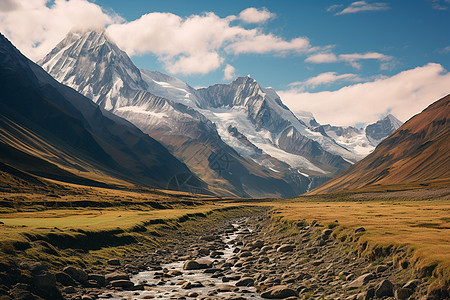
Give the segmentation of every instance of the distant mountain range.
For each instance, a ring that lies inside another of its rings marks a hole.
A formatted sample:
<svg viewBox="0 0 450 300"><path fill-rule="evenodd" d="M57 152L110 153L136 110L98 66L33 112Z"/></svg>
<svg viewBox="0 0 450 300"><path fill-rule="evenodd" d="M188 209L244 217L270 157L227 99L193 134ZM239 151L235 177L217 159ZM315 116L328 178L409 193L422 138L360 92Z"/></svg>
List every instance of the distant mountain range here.
<svg viewBox="0 0 450 300"><path fill-rule="evenodd" d="M372 151L377 144L402 124L391 115L363 129L318 124L311 113L295 115L286 107L274 89L262 87L251 77L239 77L229 84L219 84L200 89L195 89L176 78L157 72L137 68L126 54L118 48L102 30L83 32L71 32L44 58L38 63L58 81L71 87L92 100L102 108L126 119L163 144L176 157L188 166L208 187L214 194L247 197L290 197L306 192L338 174Z"/></svg>
<svg viewBox="0 0 450 300"><path fill-rule="evenodd" d="M206 185L193 174L162 145L129 122L101 108L89 99L70 88L56 81L41 68L21 54L4 36L0 36L0 172L31 182L38 177L71 183L95 186L122 186L129 187L135 185L159 188L166 188L169 182L179 174L187 174L193 185L200 188ZM198 192L208 192L204 189Z"/></svg>
<svg viewBox="0 0 450 300"><path fill-rule="evenodd" d="M398 129L389 137L382 141L372 153L335 178L312 191L308 194L317 194L355 190L362 188L400 184L404 185L413 184L426 186L434 181L448 184L450 180L450 94L431 105L422 112L409 120Z"/></svg>

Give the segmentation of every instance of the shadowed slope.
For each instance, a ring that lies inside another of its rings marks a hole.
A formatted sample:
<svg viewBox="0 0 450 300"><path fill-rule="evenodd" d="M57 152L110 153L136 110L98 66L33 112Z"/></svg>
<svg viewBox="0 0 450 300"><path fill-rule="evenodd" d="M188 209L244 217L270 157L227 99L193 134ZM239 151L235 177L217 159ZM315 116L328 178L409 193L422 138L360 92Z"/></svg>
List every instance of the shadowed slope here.
<svg viewBox="0 0 450 300"><path fill-rule="evenodd" d="M0 37L0 162L38 176L74 183L98 185L102 183L127 185L136 184L152 187L165 188L172 177L181 172L190 173L187 167L170 154L161 144L142 132L129 122L102 110L88 99L70 88L59 83L38 66L22 55L4 36Z"/></svg>

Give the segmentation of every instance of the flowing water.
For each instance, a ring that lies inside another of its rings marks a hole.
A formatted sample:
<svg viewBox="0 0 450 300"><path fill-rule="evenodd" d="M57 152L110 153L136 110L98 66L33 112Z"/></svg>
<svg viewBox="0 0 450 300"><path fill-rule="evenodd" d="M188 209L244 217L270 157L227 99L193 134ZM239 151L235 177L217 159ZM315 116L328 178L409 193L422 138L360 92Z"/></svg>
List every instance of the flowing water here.
<svg viewBox="0 0 450 300"><path fill-rule="evenodd" d="M161 265L162 269L182 271L182 275L163 280L161 279L162 270L153 270L141 272L133 276L130 280L136 284L145 284L145 290L137 291L110 291L100 296L101 298L118 299L203 299L208 295L205 299L253 299L257 300L262 299L256 291L255 287L239 287L239 291L214 293L223 284L235 286L237 279L224 283L221 277L217 278L213 278L213 273L204 273L209 269L197 270L183 270L184 261L175 261L170 263ZM241 220L240 222L232 224L237 231L233 233L225 233L220 236L225 244L225 249L215 249L224 253L218 260L219 263L225 261L233 256L236 247L234 243L238 237L252 231L246 227L245 222ZM182 289L180 284L184 281L190 281L194 287L190 289ZM235 267L231 267L232 273L226 276L241 275L237 272ZM197 293L199 296L188 297L189 293ZM211 257L205 256L206 259L215 260Z"/></svg>

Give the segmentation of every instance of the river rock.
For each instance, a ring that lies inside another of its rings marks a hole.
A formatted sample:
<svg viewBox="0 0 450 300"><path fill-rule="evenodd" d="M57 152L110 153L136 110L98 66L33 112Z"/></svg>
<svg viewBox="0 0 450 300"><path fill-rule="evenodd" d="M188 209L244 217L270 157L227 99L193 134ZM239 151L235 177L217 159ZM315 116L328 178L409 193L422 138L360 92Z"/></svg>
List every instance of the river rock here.
<svg viewBox="0 0 450 300"><path fill-rule="evenodd" d="M36 288L43 290L49 290L55 287L56 287L56 279L54 274L50 272L46 271L43 271L38 274L33 274L33 283Z"/></svg>
<svg viewBox="0 0 450 300"><path fill-rule="evenodd" d="M23 262L18 266L22 269L31 271L33 273L39 273L43 271L48 271L48 267L43 264L39 262L27 261L28 262Z"/></svg>
<svg viewBox="0 0 450 300"><path fill-rule="evenodd" d="M199 265L201 269L204 269L211 268L214 262L208 259L201 259L203 258L195 260Z"/></svg>
<svg viewBox="0 0 450 300"><path fill-rule="evenodd" d="M105 275L105 279L108 283L109 282L120 280L129 280L129 275L124 273L119 273L115 272L113 273L112 273Z"/></svg>
<svg viewBox="0 0 450 300"><path fill-rule="evenodd" d="M249 244L249 248L250 247L253 249L260 249L264 246L264 242L260 240L256 240L258 241L255 241Z"/></svg>
<svg viewBox="0 0 450 300"><path fill-rule="evenodd" d="M63 273L64 272L70 276L70 277L79 282L82 283L88 280L88 274L83 270L72 266L68 266L63 269Z"/></svg>
<svg viewBox="0 0 450 300"><path fill-rule="evenodd" d="M110 282L110 284L114 287L129 288L134 286L134 283L128 280L126 280L120 279L122 280L115 280Z"/></svg>
<svg viewBox="0 0 450 300"><path fill-rule="evenodd" d="M172 277L174 277L179 276L183 274L184 273L178 270L170 270L167 274Z"/></svg>
<svg viewBox="0 0 450 300"><path fill-rule="evenodd" d="M241 252L237 255L241 258L247 257L251 257L253 254L249 251L243 251Z"/></svg>
<svg viewBox="0 0 450 300"><path fill-rule="evenodd" d="M249 286L253 286L254 284L254 279L250 277L245 277L241 278L241 279L237 281L235 285L238 287L240 286L244 286L248 287Z"/></svg>
<svg viewBox="0 0 450 300"><path fill-rule="evenodd" d="M103 287L106 285L106 279L104 275L98 274L89 274L88 276L88 280L92 280L95 281L98 286Z"/></svg>
<svg viewBox="0 0 450 300"><path fill-rule="evenodd" d="M284 299L293 296L295 297L298 296L297 292L292 289L288 288L289 287L282 285L278 285L280 286L275 286L270 288L261 294L262 299L263 298L270 299Z"/></svg>
<svg viewBox="0 0 450 300"><path fill-rule="evenodd" d="M261 251L262 251L266 252L273 249L272 246L268 245L267 245L263 247L262 246Z"/></svg>
<svg viewBox="0 0 450 300"><path fill-rule="evenodd" d="M362 292L358 294L357 295L356 300L369 300L374 298L375 294L375 290L374 288L370 288L365 291L366 292Z"/></svg>
<svg viewBox="0 0 450 300"><path fill-rule="evenodd" d="M200 267L198 263L194 260L188 260L190 261L186 261L183 267L184 270L195 270L200 269Z"/></svg>
<svg viewBox="0 0 450 300"><path fill-rule="evenodd" d="M357 233L364 232L367 230L363 227L360 227L354 230L356 231L353 232Z"/></svg>
<svg viewBox="0 0 450 300"><path fill-rule="evenodd" d="M211 268L213 264L213 261L206 259L199 259L195 260L190 260L185 262L183 269L186 270L195 270Z"/></svg>
<svg viewBox="0 0 450 300"><path fill-rule="evenodd" d="M379 298L381 298L385 296L394 296L393 289L393 285L390 281L385 279L376 286L375 291L375 295Z"/></svg>
<svg viewBox="0 0 450 300"><path fill-rule="evenodd" d="M386 265L379 265L375 268L375 272L378 273L380 273L385 271L390 267Z"/></svg>
<svg viewBox="0 0 450 300"><path fill-rule="evenodd" d="M395 291L394 295L396 299L401 300L408 299L414 292L414 291L408 288L401 287Z"/></svg>
<svg viewBox="0 0 450 300"><path fill-rule="evenodd" d="M199 249L198 252L199 254L205 256L209 254L210 252L210 250L206 248L203 247Z"/></svg>
<svg viewBox="0 0 450 300"><path fill-rule="evenodd" d="M360 287L364 285L370 281L370 280L374 279L374 275L371 273L367 273L360 276L345 286L346 288L351 289L355 289Z"/></svg>
<svg viewBox="0 0 450 300"><path fill-rule="evenodd" d="M72 277L66 273L62 272L56 272L55 275L56 281L60 283L61 285L66 286L72 286L76 285L76 283Z"/></svg>
<svg viewBox="0 0 450 300"><path fill-rule="evenodd" d="M239 288L235 286L228 284L221 284L223 285L219 285L216 290L218 291L216 292L234 292L239 291Z"/></svg>
<svg viewBox="0 0 450 300"><path fill-rule="evenodd" d="M281 252L281 253L293 251L295 249L295 245L289 244L285 244L281 245L281 246L277 248L277 252Z"/></svg>

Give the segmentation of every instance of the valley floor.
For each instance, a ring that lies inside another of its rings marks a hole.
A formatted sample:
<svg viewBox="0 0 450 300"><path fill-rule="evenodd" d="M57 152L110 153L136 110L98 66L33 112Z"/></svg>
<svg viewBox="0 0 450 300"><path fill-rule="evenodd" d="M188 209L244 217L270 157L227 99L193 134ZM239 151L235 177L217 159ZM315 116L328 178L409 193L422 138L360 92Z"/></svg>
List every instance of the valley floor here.
<svg viewBox="0 0 450 300"><path fill-rule="evenodd" d="M315 196L278 200L271 199L220 201L216 199L202 199L186 194L171 195L157 192L147 193L92 189L82 197L66 194L43 195L3 193L0 218L0 299L94 299L100 297L110 298L149 299L153 297L179 299L254 299L262 298L317 299L368 299L372 297L406 299L444 299L449 296L450 266L450 208L449 189L383 193L367 193L326 196ZM209 261L198 270L191 270L186 264L194 265L199 257ZM73 197L71 205L64 204L69 197Z"/></svg>

